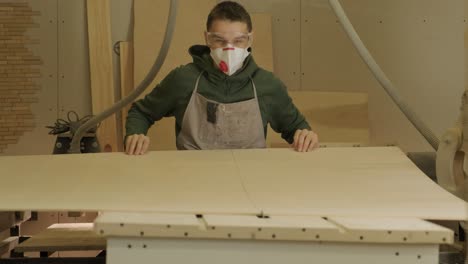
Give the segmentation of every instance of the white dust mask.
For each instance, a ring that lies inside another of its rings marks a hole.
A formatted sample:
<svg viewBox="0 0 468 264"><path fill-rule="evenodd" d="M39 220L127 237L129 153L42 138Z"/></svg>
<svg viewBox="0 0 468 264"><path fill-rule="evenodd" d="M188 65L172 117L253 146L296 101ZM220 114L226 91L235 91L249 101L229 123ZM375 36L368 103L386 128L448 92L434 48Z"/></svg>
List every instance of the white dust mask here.
<svg viewBox="0 0 468 264"><path fill-rule="evenodd" d="M214 61L221 71L230 76L242 67L244 61L250 53L247 49L234 47L230 44L223 48L212 49L210 54Z"/></svg>

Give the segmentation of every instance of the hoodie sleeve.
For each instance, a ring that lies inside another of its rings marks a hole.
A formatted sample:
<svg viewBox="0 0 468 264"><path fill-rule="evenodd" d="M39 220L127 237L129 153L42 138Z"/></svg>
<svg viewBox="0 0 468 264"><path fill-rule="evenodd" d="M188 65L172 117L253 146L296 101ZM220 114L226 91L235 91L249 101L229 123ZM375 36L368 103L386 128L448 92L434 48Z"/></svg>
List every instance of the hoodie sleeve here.
<svg viewBox="0 0 468 264"><path fill-rule="evenodd" d="M174 86L177 72L177 68L171 72L148 94L144 98L133 103L128 113L126 121L126 136L134 134L147 134L148 129L153 125L155 121L158 121L164 117L174 116L174 106L175 108L178 93L174 91L175 87Z"/></svg>
<svg viewBox="0 0 468 264"><path fill-rule="evenodd" d="M277 84L272 92L271 101L267 103L269 104L270 125L272 129L278 133L281 133L282 138L286 140L289 144L293 144L294 136L296 130L301 129L311 129L307 121L294 104L287 92L286 86L284 84L280 79L274 78Z"/></svg>

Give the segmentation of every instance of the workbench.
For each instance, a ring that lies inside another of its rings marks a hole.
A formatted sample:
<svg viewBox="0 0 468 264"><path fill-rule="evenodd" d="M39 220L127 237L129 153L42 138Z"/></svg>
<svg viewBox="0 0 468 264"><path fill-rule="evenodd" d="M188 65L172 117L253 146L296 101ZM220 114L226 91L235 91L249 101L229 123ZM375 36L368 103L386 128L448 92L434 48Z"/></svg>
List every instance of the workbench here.
<svg viewBox="0 0 468 264"><path fill-rule="evenodd" d="M324 148L308 153L299 153L289 149L188 151L160 151L141 156L130 156L116 153L0 157L0 167L10 175L0 187L0 192L9 197L8 202L0 203L0 211L23 210L44 210L97 211L101 212L94 224L95 232L107 239L107 263L147 262L176 263L254 263L363 263L437 263L439 244L452 244L455 236L452 230L430 222L434 220L462 221L468 219L467 203L445 191L427 177L397 147L367 147L363 148Z"/></svg>

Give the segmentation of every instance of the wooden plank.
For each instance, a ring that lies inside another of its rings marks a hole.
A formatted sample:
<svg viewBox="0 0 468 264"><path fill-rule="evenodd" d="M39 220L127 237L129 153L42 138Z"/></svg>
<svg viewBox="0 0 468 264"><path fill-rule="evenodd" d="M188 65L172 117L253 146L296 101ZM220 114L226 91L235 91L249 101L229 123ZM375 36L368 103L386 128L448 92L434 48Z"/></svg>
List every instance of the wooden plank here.
<svg viewBox="0 0 468 264"><path fill-rule="evenodd" d="M366 93L323 92L305 91L288 91L289 94L296 106L308 121L314 131L318 133L320 141L331 143L335 142L359 144L364 146L369 144L368 98ZM280 134L278 134L269 127L267 135L267 145L271 147L289 147L289 144L282 139Z"/></svg>
<svg viewBox="0 0 468 264"><path fill-rule="evenodd" d="M257 215L262 212L267 215L332 217L337 216L378 217L405 217L444 220L464 220L468 218L466 202L452 195L433 182L418 169L401 150L393 147L364 147L360 148L325 148L306 153L300 153L287 149L223 150L213 151L156 151L143 156L129 156L122 153L109 153L66 155L10 156L0 157L0 167L11 176L5 178L0 186L0 192L10 199L8 203L0 203L0 211L28 209L38 211L110 211L197 214L224 214ZM25 181L23 185L14 184L19 177Z"/></svg>
<svg viewBox="0 0 468 264"><path fill-rule="evenodd" d="M267 240L324 241L354 242L367 243L437 243L449 244L453 243L453 231L447 228L422 220L414 218L382 218L376 217L370 218L336 217L329 219L313 216L280 216L272 215L267 217L261 218L254 216L210 215L203 216L207 224L207 230L213 229L219 232L228 232L232 234L241 231L250 231L254 239Z"/></svg>
<svg viewBox="0 0 468 264"><path fill-rule="evenodd" d="M165 237L192 237L196 233L203 230L203 223L199 221L194 214L171 214L149 213L104 212L95 220L95 231L101 235L106 236L113 236L150 237L154 236Z"/></svg>
<svg viewBox="0 0 468 264"><path fill-rule="evenodd" d="M110 20L110 0L103 0L99 1L91 0L87 0L87 7L88 31L89 45L90 67L92 98L92 105L93 113L97 114L110 107L114 102L114 86L113 71L112 50ZM117 151L117 134L116 117L113 115L102 122L98 130L98 137L101 146L101 150L106 152Z"/></svg>
<svg viewBox="0 0 468 264"><path fill-rule="evenodd" d="M377 240L383 242L414 243L437 242L445 244L452 244L454 232L447 228L416 218L379 218L374 217L370 218L362 217L331 217L329 220L343 228L349 237L355 241L373 241Z"/></svg>
<svg viewBox="0 0 468 264"><path fill-rule="evenodd" d="M339 242L366 243L421 244L453 244L454 231L416 218L388 218L374 217L370 218L336 217L330 219L314 216L281 216L273 215L266 217L261 217L249 215L219 215L207 214L198 216L187 214L161 214L105 212L97 218L95 225L95 231L101 235L108 237L113 237L182 238L222 239L237 240L235 239L290 241L316 241Z"/></svg>
<svg viewBox="0 0 468 264"><path fill-rule="evenodd" d="M274 220L268 219L260 219L256 216L238 215L201 215L197 217L195 215L175 214L170 215L106 212L99 216L95 223L97 232L105 236L127 236L136 237L140 236L151 237L193 238L232 239L256 239L256 234L262 231L257 231L258 227L264 227L263 232L280 229L286 232L295 233L291 225L295 227L300 234L304 226L311 227L318 227L323 228L325 233L329 231L339 233L338 228L318 217L294 217L290 218L280 217ZM303 224L300 229L298 227L301 222ZM309 221L305 225L304 221Z"/></svg>
<svg viewBox="0 0 468 264"><path fill-rule="evenodd" d="M16 252L25 252L40 251L45 252L68 251L101 250L106 250L106 243L105 239L101 237L93 231L93 223L74 223L72 224L54 224L47 229L18 245L15 249Z"/></svg>
<svg viewBox="0 0 468 264"><path fill-rule="evenodd" d="M311 228L325 230L339 230L336 226L317 216L269 216L267 217L234 215L204 215L203 217L205 220L208 228L218 228L222 227L239 228L245 228L250 229L253 231L258 231L259 227L263 231L267 229L287 229L290 231L293 229L297 229L302 232L302 229L306 228Z"/></svg>
<svg viewBox="0 0 468 264"><path fill-rule="evenodd" d="M133 44L130 42L120 42L120 65L121 87L121 98L125 98L127 96L134 90L134 82L133 78L134 76L133 69L134 69ZM129 108L130 109L131 104L122 109L122 130L125 134L125 122Z"/></svg>

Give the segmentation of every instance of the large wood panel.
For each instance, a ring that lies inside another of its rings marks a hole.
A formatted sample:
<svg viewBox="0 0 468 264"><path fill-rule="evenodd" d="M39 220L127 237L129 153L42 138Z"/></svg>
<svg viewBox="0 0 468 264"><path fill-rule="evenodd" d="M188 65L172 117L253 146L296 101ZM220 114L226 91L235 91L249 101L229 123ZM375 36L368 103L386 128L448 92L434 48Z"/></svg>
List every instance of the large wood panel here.
<svg viewBox="0 0 468 264"><path fill-rule="evenodd" d="M232 150L218 151L156 151L144 156L129 156L119 153L0 157L0 168L9 174L0 185L0 192L9 198L8 202L0 203L0 210L48 210L123 211L230 214L253 215L263 213L269 215L353 216L370 217L410 217L427 219L463 220L468 218L466 203L441 188L426 176L397 148L364 148L326 148L307 153L300 153L287 149ZM23 185L16 184L18 179L22 179Z"/></svg>
<svg viewBox="0 0 468 264"><path fill-rule="evenodd" d="M326 148L304 154L289 150L269 149L260 154L259 151L233 151L239 173L247 191L257 207L261 208L265 214L278 215L362 216L382 216L415 217L426 219L465 219L468 215L467 204L444 190L425 175L410 161L402 151L397 148L388 148L373 147L369 148Z"/></svg>
<svg viewBox="0 0 468 264"><path fill-rule="evenodd" d="M144 156L128 156L122 153L67 155L50 155L14 157L2 157L0 161L2 170L8 171L10 176L1 183L0 192L9 191L7 203L0 203L0 211L6 207L17 208L34 208L40 211L110 211L158 211L162 212L221 213L257 214L261 212L249 201L237 176L235 164L231 152L215 151L204 152L184 151L185 152L173 151L169 152L153 152ZM16 184L20 177L27 185Z"/></svg>
<svg viewBox="0 0 468 264"><path fill-rule="evenodd" d="M114 101L114 88L113 65L112 52L110 10L110 0L101 0L101 1L87 0L87 9L89 48L91 87L92 105L93 114L98 114L113 105ZM101 122L97 135L101 146L101 150L106 152L117 151L118 147L117 138L117 127L115 114Z"/></svg>

